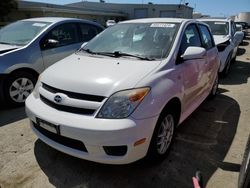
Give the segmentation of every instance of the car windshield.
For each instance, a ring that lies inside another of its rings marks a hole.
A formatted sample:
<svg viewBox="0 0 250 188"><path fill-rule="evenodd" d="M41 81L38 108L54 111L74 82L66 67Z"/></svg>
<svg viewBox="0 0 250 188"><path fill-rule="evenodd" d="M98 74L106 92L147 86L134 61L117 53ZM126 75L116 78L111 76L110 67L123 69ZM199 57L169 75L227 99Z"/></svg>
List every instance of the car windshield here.
<svg viewBox="0 0 250 188"><path fill-rule="evenodd" d="M26 21L17 21L17 22L10 24L0 29L0 44L20 45L25 45L27 44L35 37L47 26L51 23L50 22L46 22Z"/></svg>
<svg viewBox="0 0 250 188"><path fill-rule="evenodd" d="M210 26L211 31L213 35L228 35L229 33L229 24L228 22L218 21L203 21Z"/></svg>
<svg viewBox="0 0 250 188"><path fill-rule="evenodd" d="M123 56L127 56L144 59L160 59L166 57L171 47L174 40L176 34L178 30L179 24L175 23L124 23L122 24L118 24L114 26L107 29L84 46L83 50L89 53L96 54L107 55L112 56L112 54L117 57Z"/></svg>

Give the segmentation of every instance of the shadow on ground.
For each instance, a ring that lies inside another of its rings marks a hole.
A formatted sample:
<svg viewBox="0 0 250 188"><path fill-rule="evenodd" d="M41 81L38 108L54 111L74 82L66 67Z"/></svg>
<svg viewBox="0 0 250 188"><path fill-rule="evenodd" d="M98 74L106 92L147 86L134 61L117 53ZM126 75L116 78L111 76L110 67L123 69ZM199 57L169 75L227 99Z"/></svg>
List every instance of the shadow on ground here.
<svg viewBox="0 0 250 188"><path fill-rule="evenodd" d="M241 56L245 54L246 50L247 49L242 48L238 48L237 52L237 56Z"/></svg>
<svg viewBox="0 0 250 188"><path fill-rule="evenodd" d="M25 109L24 107L12 108L4 106L0 106L0 127L23 119L26 118Z"/></svg>
<svg viewBox="0 0 250 188"><path fill-rule="evenodd" d="M244 40L243 41L240 45L241 46L248 46L249 44L250 43Z"/></svg>
<svg viewBox="0 0 250 188"><path fill-rule="evenodd" d="M229 74L226 79L222 79L220 80L220 84L225 85L235 85L247 83L248 79L250 76L250 62L246 61L241 61L237 60L234 64L231 65Z"/></svg>
<svg viewBox="0 0 250 188"><path fill-rule="evenodd" d="M238 122L240 114L240 109L238 103L233 99L220 93L215 100L205 101L178 129L175 141L167 159L160 164L152 166L148 165L144 162L138 162L133 164L116 166L99 164L75 158L57 151L48 146L39 140L36 141L34 150L35 156L40 167L47 176L50 183L57 187L110 187L165 187L192 187L192 177L199 168L203 173L205 186L218 167L230 171L239 171L240 166L236 164L224 163L223 160L230 147L237 129Z"/></svg>

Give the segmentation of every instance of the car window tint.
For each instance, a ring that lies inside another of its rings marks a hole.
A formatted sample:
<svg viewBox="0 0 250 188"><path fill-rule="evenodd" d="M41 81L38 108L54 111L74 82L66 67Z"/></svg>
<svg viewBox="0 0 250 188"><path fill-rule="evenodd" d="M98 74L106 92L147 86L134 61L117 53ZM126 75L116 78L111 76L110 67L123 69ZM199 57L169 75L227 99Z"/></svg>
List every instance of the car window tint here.
<svg viewBox="0 0 250 188"><path fill-rule="evenodd" d="M80 24L80 41L83 42L87 42L97 35L99 33L102 31L101 29L93 25L87 24Z"/></svg>
<svg viewBox="0 0 250 188"><path fill-rule="evenodd" d="M201 43L198 31L195 25L193 24L191 25L189 25L186 29L182 38L180 50L180 55L182 55L189 46L194 46L201 47Z"/></svg>
<svg viewBox="0 0 250 188"><path fill-rule="evenodd" d="M207 27L203 25L199 25L199 26L201 33L203 44L204 48L209 49L211 49L213 46L212 37Z"/></svg>
<svg viewBox="0 0 250 188"><path fill-rule="evenodd" d="M68 24L63 24L56 27L48 33L46 39L53 39L58 41L59 42L56 47L64 46L79 42L78 41L77 34L77 32L76 25L73 23L66 23Z"/></svg>

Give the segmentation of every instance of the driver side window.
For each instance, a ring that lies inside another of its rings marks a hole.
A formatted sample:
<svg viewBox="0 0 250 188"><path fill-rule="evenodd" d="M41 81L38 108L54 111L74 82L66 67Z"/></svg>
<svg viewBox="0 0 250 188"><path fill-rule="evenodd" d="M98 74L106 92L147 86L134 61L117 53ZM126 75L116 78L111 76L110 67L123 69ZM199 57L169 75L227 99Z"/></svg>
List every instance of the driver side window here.
<svg viewBox="0 0 250 188"><path fill-rule="evenodd" d="M201 42L200 38L199 33L195 25L193 24L192 24L188 26L185 30L184 34L182 38L179 54L181 56L185 51L188 47L192 46L201 47Z"/></svg>
<svg viewBox="0 0 250 188"><path fill-rule="evenodd" d="M78 37L77 28L75 24L73 23L66 23L58 26L57 26L50 31L49 32L43 39L41 43L41 47L42 49L55 48L64 46L72 44L77 43L79 42ZM52 47L50 46L46 46L46 43L48 39L52 39L58 41L58 43L57 45Z"/></svg>

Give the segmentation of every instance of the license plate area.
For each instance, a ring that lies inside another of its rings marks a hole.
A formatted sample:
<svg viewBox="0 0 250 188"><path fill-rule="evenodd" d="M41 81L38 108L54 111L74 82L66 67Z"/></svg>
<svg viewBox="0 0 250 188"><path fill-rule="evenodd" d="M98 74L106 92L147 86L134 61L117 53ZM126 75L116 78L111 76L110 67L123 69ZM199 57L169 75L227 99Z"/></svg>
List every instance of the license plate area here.
<svg viewBox="0 0 250 188"><path fill-rule="evenodd" d="M58 125L53 124L44 120L37 118L37 125L47 130L56 134L60 134L60 126Z"/></svg>

